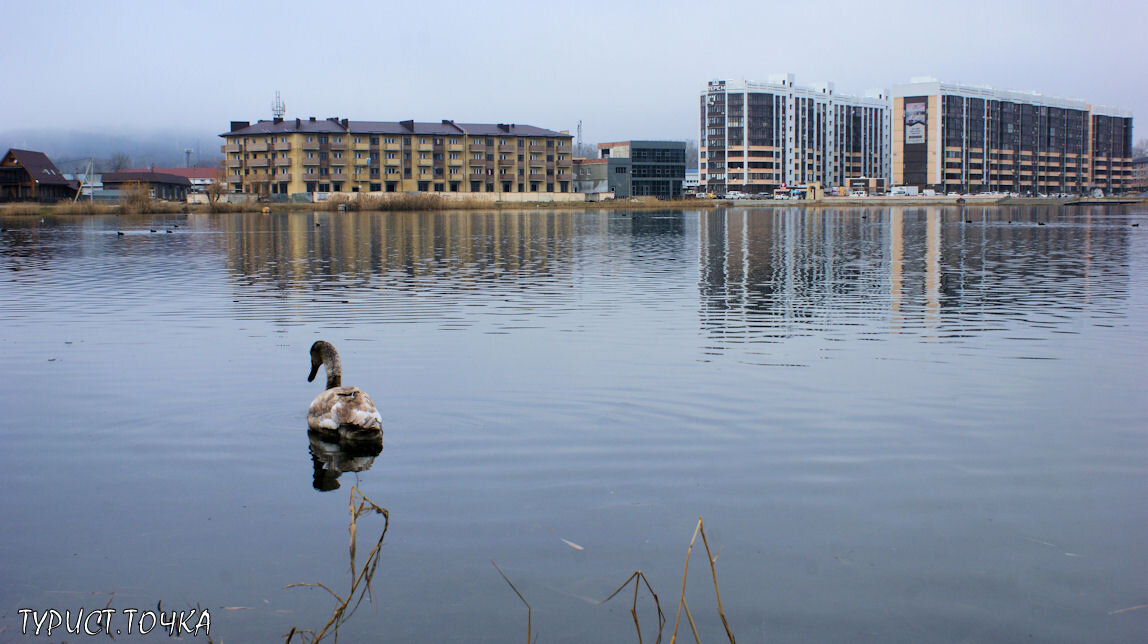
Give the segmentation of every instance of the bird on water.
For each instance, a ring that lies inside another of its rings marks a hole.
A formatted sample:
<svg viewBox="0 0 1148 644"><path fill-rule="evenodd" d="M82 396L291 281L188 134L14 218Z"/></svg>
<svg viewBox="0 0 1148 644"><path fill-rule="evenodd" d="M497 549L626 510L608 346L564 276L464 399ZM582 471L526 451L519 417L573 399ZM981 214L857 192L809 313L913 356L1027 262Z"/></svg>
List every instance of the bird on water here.
<svg viewBox="0 0 1148 644"><path fill-rule="evenodd" d="M319 339L310 348L311 366L308 382L314 381L320 367L325 367L327 377L326 388L311 402L307 415L308 426L316 431L337 432L343 438L354 438L376 435L382 432L382 422L378 411L368 395L357 387L341 385L342 369L338 353L331 343Z"/></svg>

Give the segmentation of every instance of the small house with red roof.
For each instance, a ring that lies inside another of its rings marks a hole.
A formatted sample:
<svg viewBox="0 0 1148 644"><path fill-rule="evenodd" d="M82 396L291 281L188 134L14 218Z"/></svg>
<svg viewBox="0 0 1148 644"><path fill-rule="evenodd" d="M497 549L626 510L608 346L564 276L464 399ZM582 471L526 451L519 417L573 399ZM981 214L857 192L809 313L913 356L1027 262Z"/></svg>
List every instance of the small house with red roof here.
<svg viewBox="0 0 1148 644"><path fill-rule="evenodd" d="M22 201L55 202L61 200L74 198L79 187L77 182L66 179L47 156L41 152L11 148L0 161L0 201Z"/></svg>

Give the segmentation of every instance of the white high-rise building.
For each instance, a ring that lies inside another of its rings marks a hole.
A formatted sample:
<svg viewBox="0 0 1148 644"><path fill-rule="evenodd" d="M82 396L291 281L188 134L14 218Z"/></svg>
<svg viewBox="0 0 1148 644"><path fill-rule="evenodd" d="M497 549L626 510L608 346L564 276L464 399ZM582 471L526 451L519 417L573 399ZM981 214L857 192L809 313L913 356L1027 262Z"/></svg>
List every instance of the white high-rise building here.
<svg viewBox="0 0 1148 644"><path fill-rule="evenodd" d="M788 187L816 182L825 188L848 186L848 179L863 177L888 179L890 172L889 102L884 92L874 92L864 98L836 94L832 83L807 86L794 85L794 75L772 76L767 82L735 82L719 80L708 83L700 98L699 181L704 190L713 193L740 191L752 194L769 193L782 186Z"/></svg>

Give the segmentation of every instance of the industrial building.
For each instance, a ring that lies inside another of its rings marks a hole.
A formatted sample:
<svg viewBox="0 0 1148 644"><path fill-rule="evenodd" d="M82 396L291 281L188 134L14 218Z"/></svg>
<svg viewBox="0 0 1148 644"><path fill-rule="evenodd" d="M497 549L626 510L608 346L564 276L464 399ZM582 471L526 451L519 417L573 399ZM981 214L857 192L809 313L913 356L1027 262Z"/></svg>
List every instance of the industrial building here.
<svg viewBox="0 0 1148 644"><path fill-rule="evenodd" d="M227 183L231 192L264 195L289 195L315 193L445 192L460 193L573 193L572 137L567 133L522 124L472 124L444 120L439 123L362 121L333 118L285 119L278 117L253 123L235 120L223 136Z"/></svg>
<svg viewBox="0 0 1148 644"><path fill-rule="evenodd" d="M128 170L103 173L101 178L104 190L113 191L120 193L130 190L139 189L146 191L147 196L153 199L173 201L184 201L192 187L188 177L177 174L171 174L166 172L145 170Z"/></svg>
<svg viewBox="0 0 1148 644"><path fill-rule="evenodd" d="M627 141L598 144L598 159L580 161L577 165L575 191L587 193L611 192L615 198L644 197L655 197L661 199L673 199L681 197L685 178L685 143L680 141L631 140Z"/></svg>
<svg viewBox="0 0 1148 644"><path fill-rule="evenodd" d="M1049 97L1039 93L997 90L989 87L943 83L933 79L918 79L892 89L892 183L947 192L1009 192L1023 194L1083 193L1097 188L1107 193L1119 193L1131 189L1133 177L1132 160L1132 117L1128 111L1091 105L1081 100Z"/></svg>
<svg viewBox="0 0 1148 644"><path fill-rule="evenodd" d="M762 82L717 80L709 83L700 95L699 189L718 194L736 191L752 194L771 193L778 188L817 183L828 189L848 185L849 179L859 177L887 177L890 169L888 100L884 92L874 92L864 98L837 94L832 83L808 86L795 85L792 73Z"/></svg>

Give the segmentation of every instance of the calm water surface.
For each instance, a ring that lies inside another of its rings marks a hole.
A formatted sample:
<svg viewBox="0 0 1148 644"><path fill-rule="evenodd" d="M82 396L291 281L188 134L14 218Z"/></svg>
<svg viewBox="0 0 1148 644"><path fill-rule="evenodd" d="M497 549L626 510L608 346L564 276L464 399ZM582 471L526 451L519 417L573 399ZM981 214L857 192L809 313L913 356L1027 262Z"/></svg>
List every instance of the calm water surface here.
<svg viewBox="0 0 1148 644"><path fill-rule="evenodd" d="M629 594L597 604L639 568L653 585L672 624L685 553L700 515L715 553L723 606L738 641L809 642L1144 641L1148 627L1148 270L1148 224L1144 206L1118 208L759 210L641 213L606 212L378 213L0 219L0 340L5 364L0 380L0 640L22 640L19 608L209 608L214 641L277 641L293 627L318 630L337 605L325 590L287 585L321 582L342 595L350 585L348 497L353 484L390 514L372 585L374 594L339 631L345 641L505 642L526 636L526 609L491 564L493 559L531 603L539 642L635 641ZM373 457L308 440L303 412L321 385L306 382L309 344L322 337L342 352L345 380L370 392L385 418L385 449ZM704 641L724 639L704 553L694 551L686 595ZM383 529L382 517L362 516L357 525L359 567ZM656 629L653 603L643 591L638 607L647 641Z"/></svg>

